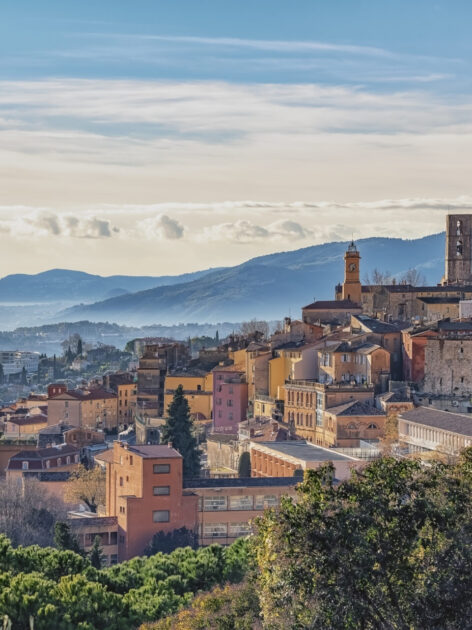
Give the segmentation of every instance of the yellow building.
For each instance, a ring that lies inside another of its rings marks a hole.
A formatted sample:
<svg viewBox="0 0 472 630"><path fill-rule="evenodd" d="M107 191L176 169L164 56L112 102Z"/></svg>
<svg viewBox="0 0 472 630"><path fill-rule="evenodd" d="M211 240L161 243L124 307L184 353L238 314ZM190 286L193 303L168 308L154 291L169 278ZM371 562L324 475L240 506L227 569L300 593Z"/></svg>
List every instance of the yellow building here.
<svg viewBox="0 0 472 630"><path fill-rule="evenodd" d="M169 404L171 403L176 390L179 385L183 385L184 395L187 398L192 416L197 420L209 420L212 416L213 374L209 372L210 373L189 371L179 373L175 373L166 375L165 382L164 407L166 413Z"/></svg>

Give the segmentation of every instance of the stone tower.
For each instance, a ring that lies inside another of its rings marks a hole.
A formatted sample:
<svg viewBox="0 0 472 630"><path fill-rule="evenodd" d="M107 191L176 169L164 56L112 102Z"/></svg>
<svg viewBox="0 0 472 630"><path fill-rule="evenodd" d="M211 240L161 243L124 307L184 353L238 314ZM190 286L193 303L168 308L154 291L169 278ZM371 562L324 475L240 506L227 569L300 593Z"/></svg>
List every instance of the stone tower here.
<svg viewBox="0 0 472 630"><path fill-rule="evenodd" d="M445 272L443 284L468 285L472 285L472 214L452 214L447 216L446 235Z"/></svg>
<svg viewBox="0 0 472 630"><path fill-rule="evenodd" d="M344 281L342 285L342 292L341 299L346 300L350 300L361 305L362 291L362 286L360 282L360 255L354 242L352 241L347 250L344 257L345 263L345 272Z"/></svg>

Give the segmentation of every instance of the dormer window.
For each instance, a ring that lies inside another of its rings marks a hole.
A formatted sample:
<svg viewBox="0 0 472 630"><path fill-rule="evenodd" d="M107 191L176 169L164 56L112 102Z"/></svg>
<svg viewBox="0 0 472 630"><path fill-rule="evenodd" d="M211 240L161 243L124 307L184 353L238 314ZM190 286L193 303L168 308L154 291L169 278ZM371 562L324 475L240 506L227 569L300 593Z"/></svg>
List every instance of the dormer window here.
<svg viewBox="0 0 472 630"><path fill-rule="evenodd" d="M22 470L28 470L29 466L29 462L27 461L22 461Z"/></svg>

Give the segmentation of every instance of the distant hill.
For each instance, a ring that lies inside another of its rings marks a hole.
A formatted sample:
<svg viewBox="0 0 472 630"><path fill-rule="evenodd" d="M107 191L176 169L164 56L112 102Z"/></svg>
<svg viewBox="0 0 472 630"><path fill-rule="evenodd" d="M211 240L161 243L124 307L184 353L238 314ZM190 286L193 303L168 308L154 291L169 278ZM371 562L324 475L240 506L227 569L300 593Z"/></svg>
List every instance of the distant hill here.
<svg viewBox="0 0 472 630"><path fill-rule="evenodd" d="M0 303L13 303L18 304L36 302L42 303L61 302L76 302L81 301L92 302L164 285L168 286L197 279L214 270L207 270L184 274L177 276L129 276L119 275L106 277L73 270L59 269L54 269L33 275L23 274L9 275L0 279Z"/></svg>
<svg viewBox="0 0 472 630"><path fill-rule="evenodd" d="M79 319L106 320L131 325L143 325L149 323L239 321L252 318L279 319L291 312L293 316L299 316L300 308L314 299L333 299L335 284L343 280L343 256L347 246L347 242L335 242L255 258L235 267L211 271L189 281L127 294L88 305L75 306L60 313L57 318L70 321ZM357 242L361 255L361 279L375 268L390 272L399 277L410 268L416 268L425 275L428 283L437 284L443 275L445 234L441 233L414 240L406 240L395 238L368 238Z"/></svg>

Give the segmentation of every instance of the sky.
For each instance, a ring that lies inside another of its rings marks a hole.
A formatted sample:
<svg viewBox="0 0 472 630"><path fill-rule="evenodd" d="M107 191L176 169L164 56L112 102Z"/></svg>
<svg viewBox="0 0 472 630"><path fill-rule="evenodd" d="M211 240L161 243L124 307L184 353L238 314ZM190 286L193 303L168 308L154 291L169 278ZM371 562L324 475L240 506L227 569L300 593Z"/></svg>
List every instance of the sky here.
<svg viewBox="0 0 472 630"><path fill-rule="evenodd" d="M375 0L197 0L110 0L70 2L51 0L0 2L0 275L37 272L59 267L101 274L164 275L239 263L254 256L331 241L372 236L416 237L444 230L445 213L472 211L472 39L470 35L472 4L469 0L396 0L392 3Z"/></svg>

